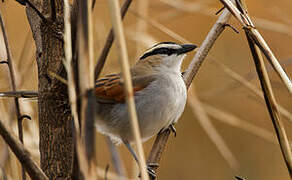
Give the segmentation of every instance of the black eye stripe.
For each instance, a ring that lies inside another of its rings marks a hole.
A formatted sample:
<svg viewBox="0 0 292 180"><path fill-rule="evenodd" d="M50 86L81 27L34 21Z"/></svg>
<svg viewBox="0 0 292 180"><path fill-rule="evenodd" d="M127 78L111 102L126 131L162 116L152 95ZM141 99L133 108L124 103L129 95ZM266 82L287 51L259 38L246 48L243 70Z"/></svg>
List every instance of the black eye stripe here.
<svg viewBox="0 0 292 180"><path fill-rule="evenodd" d="M175 54L177 53L177 49L168 48L164 47L159 48L155 49L150 52L145 53L140 59L140 60L145 59L145 58L153 55L162 54L170 55Z"/></svg>

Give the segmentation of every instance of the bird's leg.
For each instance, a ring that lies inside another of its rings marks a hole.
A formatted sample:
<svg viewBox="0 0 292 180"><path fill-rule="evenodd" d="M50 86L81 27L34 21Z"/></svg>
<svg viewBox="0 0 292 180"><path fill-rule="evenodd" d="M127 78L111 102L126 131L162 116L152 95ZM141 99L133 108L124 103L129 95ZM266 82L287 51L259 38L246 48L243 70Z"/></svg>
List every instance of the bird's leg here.
<svg viewBox="0 0 292 180"><path fill-rule="evenodd" d="M138 158L135 152L128 141L127 140L123 140L123 142L126 146L128 150L129 150L131 154L134 158L136 162L138 165L138 167L139 165L140 167ZM147 163L147 169L149 176L151 180L155 180L156 178L156 174L154 170L151 168L156 166L154 165L153 167L150 163L149 166ZM140 178L140 175L139 176Z"/></svg>

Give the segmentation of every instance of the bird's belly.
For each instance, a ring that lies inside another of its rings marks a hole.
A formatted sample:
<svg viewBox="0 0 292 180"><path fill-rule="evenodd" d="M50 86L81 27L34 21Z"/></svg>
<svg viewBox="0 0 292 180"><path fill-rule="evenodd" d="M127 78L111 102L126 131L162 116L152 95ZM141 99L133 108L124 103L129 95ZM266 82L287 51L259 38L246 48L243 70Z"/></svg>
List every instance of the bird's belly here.
<svg viewBox="0 0 292 180"><path fill-rule="evenodd" d="M176 122L181 115L184 109L186 102L186 88L181 76L180 79L176 79L175 83L171 81L166 81L169 83L162 87L161 84L166 82L154 82L148 86L142 91L135 94L135 101L136 109L140 130L141 136L144 141L157 134L161 130L167 128L171 123ZM109 108L112 113L107 113L103 115L101 119L97 123L98 129L103 133L109 135L113 139L118 140L124 139L130 141L134 141L134 137L132 134L130 123L130 119L128 115L127 105L124 103L116 104ZM102 109L106 107L101 107Z"/></svg>

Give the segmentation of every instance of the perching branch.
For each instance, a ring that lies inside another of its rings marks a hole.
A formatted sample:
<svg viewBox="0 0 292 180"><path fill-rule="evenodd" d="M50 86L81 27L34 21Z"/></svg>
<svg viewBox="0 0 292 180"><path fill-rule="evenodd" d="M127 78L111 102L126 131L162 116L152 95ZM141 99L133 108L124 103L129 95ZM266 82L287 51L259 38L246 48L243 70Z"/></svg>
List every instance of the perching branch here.
<svg viewBox="0 0 292 180"><path fill-rule="evenodd" d="M1 28L3 35L6 49L8 66L9 68L9 72L11 80L12 90L15 91L16 91L16 86L15 73L14 68L12 64L12 58L10 49L8 39L4 25L4 24L1 13L0 14L0 20ZM19 139L23 144L23 137L22 120L23 120L20 110L19 100L16 96L14 99L16 114L17 119L18 133ZM25 180L26 178L25 174L25 170L23 166L22 167L22 179Z"/></svg>
<svg viewBox="0 0 292 180"><path fill-rule="evenodd" d="M48 178L44 173L38 166L36 162L33 161L29 153L28 152L20 142L14 137L12 132L8 131L8 129L3 123L1 119L0 122L0 133L3 138L13 152L21 163L23 167L24 167L31 178L31 179L40 180L48 180Z"/></svg>
<svg viewBox="0 0 292 180"><path fill-rule="evenodd" d="M186 83L186 86L189 87L193 79L197 73L207 55L211 48L214 44L216 40L223 31L225 27L225 25L229 19L230 17L230 13L226 10L224 10L210 31L200 47L197 52L195 56L191 62L185 74L184 75L184 79ZM155 164L159 163L160 160L163 152L166 146L167 141L170 134L170 130L167 130L163 132L159 134L158 134L156 138L150 153L148 157L147 163ZM155 167L153 169L155 170L159 167Z"/></svg>

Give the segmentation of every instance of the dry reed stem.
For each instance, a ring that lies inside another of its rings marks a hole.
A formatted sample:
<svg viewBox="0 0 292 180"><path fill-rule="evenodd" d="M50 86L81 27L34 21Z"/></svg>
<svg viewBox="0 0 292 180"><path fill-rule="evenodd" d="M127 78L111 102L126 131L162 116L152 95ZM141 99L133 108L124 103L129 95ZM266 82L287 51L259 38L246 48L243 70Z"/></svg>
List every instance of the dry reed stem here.
<svg viewBox="0 0 292 180"><path fill-rule="evenodd" d="M138 39L143 39L144 37L145 39L144 34L147 34L147 31L148 23L141 19L138 19L136 22L136 27L134 32ZM138 12L144 16L148 16L149 6L149 0L140 0L136 1L136 8ZM136 50L136 54L135 57L139 57L144 50L145 47L144 46L141 42L142 41L136 41L136 47L135 45ZM131 168L132 172L131 173L132 177L138 176L136 175L139 174L139 166L138 168L134 159L132 159ZM133 146L134 150L136 150L135 146L134 148Z"/></svg>
<svg viewBox="0 0 292 180"><path fill-rule="evenodd" d="M264 96L269 113L273 123L280 146L285 162L289 172L290 177L292 180L292 154L291 149L285 130L284 125L280 117L280 116L275 96L274 95L270 81L261 52L261 49L265 55L265 49L259 47L261 47L256 41L253 37L255 35L248 28L244 28L245 32L250 48L256 68L257 73L260 81ZM237 3L238 8L240 8L244 15L248 17L247 8L245 1L246 0L242 0L242 6L240 0L238 0Z"/></svg>
<svg viewBox="0 0 292 180"><path fill-rule="evenodd" d="M273 123L277 136L283 156L290 175L290 178L292 178L292 154L288 139L285 130L283 123L280 118L277 105L270 82L262 56L259 48L254 42L250 33L250 31L246 30L246 34L248 41L253 57L258 75L266 102L267 107Z"/></svg>
<svg viewBox="0 0 292 180"><path fill-rule="evenodd" d="M6 50L7 55L7 59L9 70L11 80L12 90L15 91L16 91L16 86L15 73L14 68L12 62L12 57L9 45L8 39L5 28L1 13L0 14L0 21L2 32L4 39ZM17 97L14 98L14 99L16 114L17 119L18 131L19 140L23 143L23 133L22 122L23 118L21 116L19 101ZM25 180L26 178L25 174L25 170L23 166L22 167L22 179Z"/></svg>
<svg viewBox="0 0 292 180"><path fill-rule="evenodd" d="M92 4L90 0L85 0L87 1L80 0L78 6L79 4L79 12L77 29L78 55L78 79L79 83L80 105L80 112L81 134L76 135L77 143L77 152L79 164L80 169L85 179L97 179L97 177L94 168L94 151L95 143L94 138L95 134L92 131L92 127L94 127L94 123L95 109L94 103L95 99L93 94L94 84L94 70L93 47L92 24L92 15L91 6Z"/></svg>
<svg viewBox="0 0 292 180"><path fill-rule="evenodd" d="M197 52L195 56L191 62L184 76L184 79L186 83L186 86L189 87L193 79L197 73L202 63L206 57L211 48L214 44L216 40L223 31L226 24L230 17L230 13L226 10L224 10L210 31ZM162 133L158 134L156 138L147 161L147 162L152 163L159 163L160 160L163 152L166 146L166 145L170 132L171 131L167 130Z"/></svg>
<svg viewBox="0 0 292 180"><path fill-rule="evenodd" d="M137 147L139 160L139 164L141 171L141 176L142 180L147 180L149 179L148 174L146 170L146 165L141 138L137 116L136 112L134 99L132 85L130 70L128 57L125 38L124 36L123 27L120 14L118 1L114 0L108 0L108 2L110 9L111 19L113 26L114 31L116 36L117 36L118 45L120 52L120 62L122 69L122 73L123 79L125 83L124 89L126 93L126 97L130 119L132 132L135 138L135 140Z"/></svg>
<svg viewBox="0 0 292 180"><path fill-rule="evenodd" d="M97 65L95 67L95 79L97 79L98 78L100 74L102 69L103 69L105 62L109 52L114 40L114 33L112 27L107 37L105 44L99 57L97 61ZM125 0L125 1L121 8L121 12L122 20L125 16L126 12L127 12L130 5L132 1L133 0Z"/></svg>
<svg viewBox="0 0 292 180"><path fill-rule="evenodd" d="M65 57L65 61L63 62L65 69L66 67L68 83L68 88L69 100L71 108L71 112L73 117L75 130L76 134L80 134L80 126L78 118L77 109L76 87L75 85L74 78L74 74L72 60L72 47L71 32L70 13L70 8L68 0L64 0L64 45Z"/></svg>
<svg viewBox="0 0 292 180"><path fill-rule="evenodd" d="M229 0L220 0L225 7L232 13L245 29L249 32L250 36L255 43L256 43L274 68L277 73L281 79L288 89L289 92L292 93L292 84L288 76L285 72L281 66L273 53L261 35L255 27L252 22L250 18L245 10L242 10L245 12L240 12L240 10Z"/></svg>
<svg viewBox="0 0 292 180"><path fill-rule="evenodd" d="M3 138L13 152L21 163L23 167L24 167L31 178L37 180L48 180L48 178L44 173L32 159L30 155L21 142L16 139L11 131L9 131L7 127L3 124L2 120L0 120L0 133Z"/></svg>
<svg viewBox="0 0 292 180"><path fill-rule="evenodd" d="M201 125L202 127L208 135L213 143L215 144L217 149L233 170L238 170L239 168L239 163L231 151L228 147L221 135L217 132L216 128L213 125L201 103L197 96L193 87L194 86L190 86L188 92L188 103L190 106L193 112L196 116L198 121Z"/></svg>

